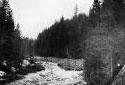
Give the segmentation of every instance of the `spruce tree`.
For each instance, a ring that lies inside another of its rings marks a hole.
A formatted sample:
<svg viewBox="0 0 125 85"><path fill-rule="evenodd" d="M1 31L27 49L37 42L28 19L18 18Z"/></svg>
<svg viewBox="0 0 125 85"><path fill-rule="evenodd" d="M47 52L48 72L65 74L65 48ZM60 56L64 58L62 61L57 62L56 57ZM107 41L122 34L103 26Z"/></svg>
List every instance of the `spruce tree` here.
<svg viewBox="0 0 125 85"><path fill-rule="evenodd" d="M10 66L16 62L17 65L17 61L18 63L21 59L20 48L21 50L20 46L21 47L19 42L20 42L21 37L20 36L19 30L14 28L16 27L15 26L13 16L12 11L9 5L9 1L7 0L2 0L1 4L2 4L0 7L0 60L1 62L6 61L7 61L8 65L10 65Z"/></svg>
<svg viewBox="0 0 125 85"><path fill-rule="evenodd" d="M93 26L96 26L100 19L100 15L101 9L100 1L98 0L94 0L93 6L92 9L90 9L89 15L90 21Z"/></svg>

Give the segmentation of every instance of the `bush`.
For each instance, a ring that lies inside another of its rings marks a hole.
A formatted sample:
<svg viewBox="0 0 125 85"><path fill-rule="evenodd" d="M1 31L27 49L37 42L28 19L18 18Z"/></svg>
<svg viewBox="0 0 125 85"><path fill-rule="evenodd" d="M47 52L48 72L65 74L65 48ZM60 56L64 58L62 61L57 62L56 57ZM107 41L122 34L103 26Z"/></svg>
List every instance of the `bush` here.
<svg viewBox="0 0 125 85"><path fill-rule="evenodd" d="M76 67L75 70L78 71L83 71L84 70L83 67Z"/></svg>
<svg viewBox="0 0 125 85"><path fill-rule="evenodd" d="M29 64L29 65L25 67L21 67L18 71L19 74L27 75L25 74L35 72L38 71L45 70L45 69L42 65L36 64Z"/></svg>
<svg viewBox="0 0 125 85"><path fill-rule="evenodd" d="M73 70L73 68L71 66L62 64L63 63L58 63L60 64L56 64L61 68L67 70Z"/></svg>
<svg viewBox="0 0 125 85"><path fill-rule="evenodd" d="M30 69L34 71L38 71L45 70L45 69L42 65L38 64L32 64L34 65L30 65L29 68Z"/></svg>
<svg viewBox="0 0 125 85"><path fill-rule="evenodd" d="M71 65L66 64L62 63L58 63L57 65L61 68L67 70L72 70L79 71L83 70L83 67Z"/></svg>
<svg viewBox="0 0 125 85"><path fill-rule="evenodd" d="M9 75L8 73L6 77L5 75L5 80L6 78L5 82L7 83L12 82L16 80L20 79L24 76L22 75L21 75L14 73L10 73Z"/></svg>

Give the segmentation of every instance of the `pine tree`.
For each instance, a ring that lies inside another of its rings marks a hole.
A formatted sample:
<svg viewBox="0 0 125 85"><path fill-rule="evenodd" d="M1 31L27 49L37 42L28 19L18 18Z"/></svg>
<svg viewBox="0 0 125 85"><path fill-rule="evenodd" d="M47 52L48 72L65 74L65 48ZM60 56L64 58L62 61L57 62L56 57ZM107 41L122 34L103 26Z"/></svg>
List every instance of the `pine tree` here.
<svg viewBox="0 0 125 85"><path fill-rule="evenodd" d="M3 58L9 59L8 58L7 56L11 56L12 50L12 40L14 29L14 21L12 17L12 11L9 6L9 4L7 0L3 0L1 9L0 12L1 10L0 19L0 32L1 36L0 34L1 39L0 37L1 43L1 49L3 50L1 54L1 56L5 56Z"/></svg>
<svg viewBox="0 0 125 85"><path fill-rule="evenodd" d="M74 9L74 16L77 16L79 9L78 10L78 5L77 3Z"/></svg>
<svg viewBox="0 0 125 85"><path fill-rule="evenodd" d="M101 7L100 2L99 0L94 0L93 6L92 9L90 9L89 15L90 21L93 26L97 26L95 25L99 22L100 18Z"/></svg>
<svg viewBox="0 0 125 85"><path fill-rule="evenodd" d="M1 4L3 5L0 7L0 60L1 62L6 61L8 62L6 63L10 63L7 65L11 65L15 63L16 61L16 64L19 63L20 59L21 61L21 57L20 48L21 50L20 46L21 48L20 43L20 39L21 39L19 30L17 29L15 29L15 27L12 11L9 5L9 1L7 0L2 0Z"/></svg>

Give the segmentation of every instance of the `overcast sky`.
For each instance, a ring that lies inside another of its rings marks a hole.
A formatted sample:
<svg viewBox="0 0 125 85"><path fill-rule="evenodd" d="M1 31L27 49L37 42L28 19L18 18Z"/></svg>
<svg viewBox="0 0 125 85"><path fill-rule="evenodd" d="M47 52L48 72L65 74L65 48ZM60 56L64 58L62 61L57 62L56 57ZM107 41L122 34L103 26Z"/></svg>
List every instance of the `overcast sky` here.
<svg viewBox="0 0 125 85"><path fill-rule="evenodd" d="M71 18L73 16L74 12L74 8L76 4L78 4L79 12L80 13L88 13L90 8L91 5L92 7L93 0L8 0L10 1L10 5L13 11L14 15L14 17L15 21L19 23L20 25L20 29L22 33L22 35L28 37L33 38L37 38L38 33L42 32L43 29L47 28L53 24L56 20L58 21L63 15L65 19L66 18Z"/></svg>

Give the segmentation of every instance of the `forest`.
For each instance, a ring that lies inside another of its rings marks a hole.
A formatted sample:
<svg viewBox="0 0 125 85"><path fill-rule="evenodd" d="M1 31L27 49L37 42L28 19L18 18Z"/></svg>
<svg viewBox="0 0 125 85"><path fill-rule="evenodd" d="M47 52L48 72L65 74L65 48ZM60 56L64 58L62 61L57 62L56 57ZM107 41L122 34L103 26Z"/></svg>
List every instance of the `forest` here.
<svg viewBox="0 0 125 85"><path fill-rule="evenodd" d="M30 39L22 36L21 34L20 27L19 23L17 24L16 25L13 17L13 13L10 7L9 2L8 0L3 0L2 5L1 7L0 5L0 70L2 70L6 72L7 73L11 73L11 69L10 69L12 66L18 69L20 64L23 60L24 59L30 57L39 56L47 58L47 57L72 59L84 59L85 61L84 72L85 80L88 84L89 85L108 85L107 82L111 82L113 78L116 67L117 69L117 64L119 63L124 66L124 62L125 58L124 59L125 51L125 23L124 25L125 19L125 4L124 0L104 0L102 1L98 0L94 0L93 4L89 11L89 15L82 13L78 14L78 8L76 7L74 11L74 17L73 15L71 19L66 19L62 16L59 21L57 21L51 26L45 29L41 32L39 34L37 38L38 39ZM4 63L5 63L5 61L8 66L5 69Z"/></svg>

